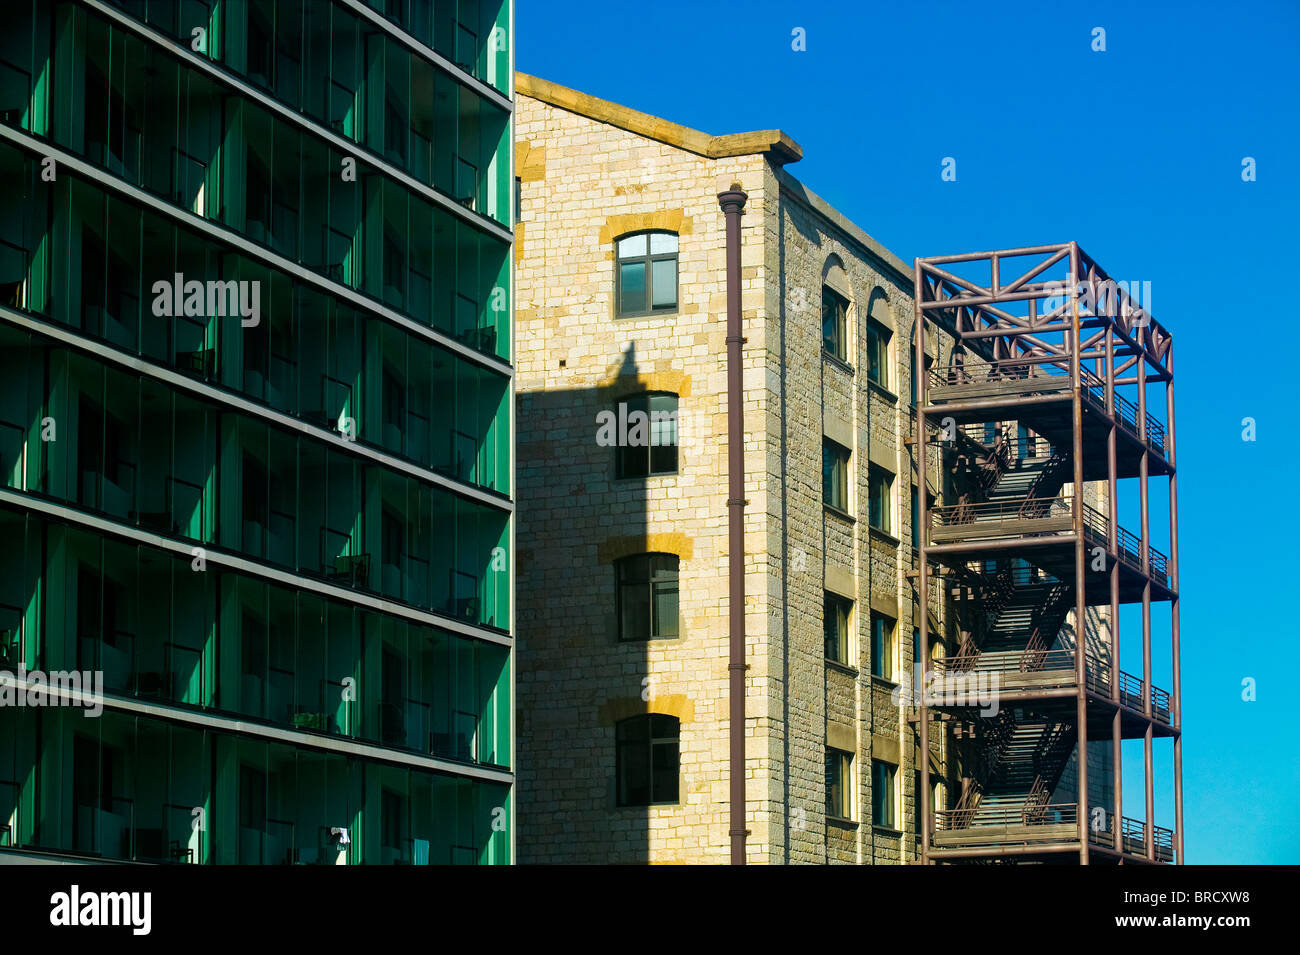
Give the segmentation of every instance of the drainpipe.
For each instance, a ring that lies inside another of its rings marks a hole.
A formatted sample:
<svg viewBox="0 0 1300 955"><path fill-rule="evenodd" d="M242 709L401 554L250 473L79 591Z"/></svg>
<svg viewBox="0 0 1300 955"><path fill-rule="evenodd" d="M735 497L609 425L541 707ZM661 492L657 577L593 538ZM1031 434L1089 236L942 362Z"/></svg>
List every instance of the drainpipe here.
<svg viewBox="0 0 1300 955"><path fill-rule="evenodd" d="M730 189L717 195L726 219L727 334L728 501L729 655L730 809L731 865L744 865L746 861L745 762L745 664L744 509L742 346L745 340L742 335L740 276L740 219L748 197L739 184L733 182Z"/></svg>

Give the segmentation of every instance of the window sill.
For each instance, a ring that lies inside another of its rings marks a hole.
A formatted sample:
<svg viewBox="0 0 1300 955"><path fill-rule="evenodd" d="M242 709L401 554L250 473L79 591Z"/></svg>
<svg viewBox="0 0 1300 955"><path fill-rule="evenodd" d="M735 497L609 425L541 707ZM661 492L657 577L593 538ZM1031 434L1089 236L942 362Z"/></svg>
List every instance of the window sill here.
<svg viewBox="0 0 1300 955"><path fill-rule="evenodd" d="M675 307L672 311L668 310L639 313L627 313L625 314L615 313L613 317L615 321L630 321L648 319L660 319L675 318L679 317L680 311Z"/></svg>
<svg viewBox="0 0 1300 955"><path fill-rule="evenodd" d="M631 482L638 481L642 482L672 478L676 478L681 476L680 470L671 472L658 472L642 476L625 476L612 478L611 481L616 483L621 482Z"/></svg>
<svg viewBox="0 0 1300 955"><path fill-rule="evenodd" d="M891 691L899 687L899 683L891 678L879 676L875 674L871 674L871 680L872 684Z"/></svg>
<svg viewBox="0 0 1300 955"><path fill-rule="evenodd" d="M823 347L822 354L823 360L828 362L851 375L855 374L854 366L844 359L834 354Z"/></svg>
<svg viewBox="0 0 1300 955"><path fill-rule="evenodd" d="M836 670L852 677L857 678L860 672L857 667L828 658L825 658L825 663L828 669Z"/></svg>
<svg viewBox="0 0 1300 955"><path fill-rule="evenodd" d="M826 818L827 825L843 829L855 831L859 828L859 823L854 820L846 818L828 815Z"/></svg>
<svg viewBox="0 0 1300 955"><path fill-rule="evenodd" d="M853 515L846 511L842 510L836 506L824 503L823 507L825 512L833 515L851 524L856 524L856 519Z"/></svg>
<svg viewBox="0 0 1300 955"><path fill-rule="evenodd" d="M886 386L868 377L867 379L869 390L876 392L884 399L894 404L898 403L898 396Z"/></svg>
<svg viewBox="0 0 1300 955"><path fill-rule="evenodd" d="M895 837L900 838L904 836L904 831L893 828L894 827L875 825L873 824L872 829L875 834L891 837Z"/></svg>
<svg viewBox="0 0 1300 955"><path fill-rule="evenodd" d="M901 547L901 541L890 533L874 526L869 525L869 532L870 536L894 547Z"/></svg>

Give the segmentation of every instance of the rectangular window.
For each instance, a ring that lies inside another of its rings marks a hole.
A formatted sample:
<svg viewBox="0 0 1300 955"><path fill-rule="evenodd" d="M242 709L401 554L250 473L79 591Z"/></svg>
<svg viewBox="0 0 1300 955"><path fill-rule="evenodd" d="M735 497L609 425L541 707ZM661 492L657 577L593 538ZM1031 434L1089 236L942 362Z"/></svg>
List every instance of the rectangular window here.
<svg viewBox="0 0 1300 955"><path fill-rule="evenodd" d="M848 300L829 287L824 286L822 292L823 347L826 352L841 360L847 361L846 323Z"/></svg>
<svg viewBox="0 0 1300 955"><path fill-rule="evenodd" d="M911 831L920 834L924 808L922 802L923 796L922 775L920 771L913 771L913 810Z"/></svg>
<svg viewBox="0 0 1300 955"><path fill-rule="evenodd" d="M892 533L892 493L893 475L881 468L872 465L868 472L869 518L870 526L886 533Z"/></svg>
<svg viewBox="0 0 1300 955"><path fill-rule="evenodd" d="M829 818L852 820L852 754L832 748L827 748L825 758L826 796L826 813Z"/></svg>
<svg viewBox="0 0 1300 955"><path fill-rule="evenodd" d="M873 320L867 320L867 359L869 379L884 388L890 388L889 369L889 348L892 332L882 324Z"/></svg>
<svg viewBox="0 0 1300 955"><path fill-rule="evenodd" d="M827 438L823 438L823 496L824 504L843 512L848 512L849 507L848 496L848 466L851 452L846 448Z"/></svg>
<svg viewBox="0 0 1300 955"><path fill-rule="evenodd" d="M640 316L676 310L678 294L678 235L666 232L643 232L622 237L616 241L617 266L616 279L616 314L621 317Z"/></svg>
<svg viewBox="0 0 1300 955"><path fill-rule="evenodd" d="M872 760L872 779L873 825L884 828L897 829L895 785L897 767L893 764L878 760Z"/></svg>
<svg viewBox="0 0 1300 955"><path fill-rule="evenodd" d="M873 676L892 681L895 675L894 644L896 623L895 619L873 610L871 614L872 652L871 671Z"/></svg>
<svg viewBox="0 0 1300 955"><path fill-rule="evenodd" d="M679 602L678 597L678 575L679 557L667 554L633 555L616 563L619 640L632 641L676 637L678 633Z"/></svg>
<svg viewBox="0 0 1300 955"><path fill-rule="evenodd" d="M629 397L612 410L610 436L616 443L615 473L617 478L633 478L678 473L678 435L677 430L678 396L665 393L651 393Z"/></svg>
<svg viewBox="0 0 1300 955"><path fill-rule="evenodd" d="M850 627L849 623L852 604L850 600L832 593L826 593L824 599L824 616L825 656L827 660L844 664L850 664Z"/></svg>
<svg viewBox="0 0 1300 955"><path fill-rule="evenodd" d="M911 536L911 544L914 551L919 550L920 542L920 525L919 496L917 488L914 485L911 489L910 512Z"/></svg>
<svg viewBox="0 0 1300 955"><path fill-rule="evenodd" d="M679 802L680 723L675 717L655 713L627 718L616 725L616 761L617 801L620 806L639 806Z"/></svg>

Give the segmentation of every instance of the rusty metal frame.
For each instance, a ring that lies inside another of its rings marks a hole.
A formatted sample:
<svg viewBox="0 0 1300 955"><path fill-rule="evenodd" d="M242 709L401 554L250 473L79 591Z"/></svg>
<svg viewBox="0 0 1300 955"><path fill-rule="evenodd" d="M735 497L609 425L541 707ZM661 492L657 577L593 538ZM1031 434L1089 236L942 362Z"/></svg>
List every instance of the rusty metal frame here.
<svg viewBox="0 0 1300 955"><path fill-rule="evenodd" d="M1013 420L1017 407L1029 411L1068 401L1074 497L1072 531L1076 634L1074 710L1078 758L1078 805L1087 807L1089 715L1096 726L1109 722L1115 808L1110 845L1102 845L1089 830L1089 812L1079 812L1077 845L1065 847L1087 865L1091 846L1109 861L1141 861L1124 842L1121 741L1143 739L1145 771L1145 861L1156 862L1152 741L1156 732L1173 737L1175 827L1172 837L1175 862L1183 864L1181 709L1177 500L1172 338L1123 284L1118 283L1074 242L1065 243L915 259L914 266L914 372L916 376L916 465L922 484L928 471L932 427L947 414L963 414L976 420ZM1137 598L1121 599L1121 545L1118 515L1119 444L1122 439L1139 485L1141 530L1137 545L1140 559L1143 663L1140 714L1121 693L1119 605ZM1091 601L1109 608L1109 689L1103 694L1089 687L1086 646L1088 591L1082 487L1104 480L1108 498L1107 577L1109 601ZM931 703L923 692L918 703L922 785L921 862L1034 853L1032 848L934 849L935 811L930 774ZM930 544L931 513L925 494L919 494L917 519L920 525L917 583L923 606L919 624L920 659L929 661L931 638L926 604L933 562L952 557L954 550L977 556L997 547L986 542ZM932 385L965 379L967 356L990 380L1019 377L1039 383L1055 375L1055 393L931 402ZM1167 724L1153 710L1151 623L1153 584L1170 606L1172 689ZM1149 481L1160 476L1168 477L1170 553L1164 578L1152 575ZM947 369L926 369L926 323L935 324L955 338ZM1147 391L1151 384L1165 385L1164 425L1148 410ZM1103 478L1099 460L1085 459L1085 404L1094 440L1092 455L1106 458ZM1032 549L1048 543L1041 538L1024 538L1011 544ZM1104 452L1097 451L1098 415L1104 432ZM1007 265L1016 278L1004 283L1001 272ZM984 280L970 277L971 269L983 270ZM1058 844L1042 851L1064 851Z"/></svg>

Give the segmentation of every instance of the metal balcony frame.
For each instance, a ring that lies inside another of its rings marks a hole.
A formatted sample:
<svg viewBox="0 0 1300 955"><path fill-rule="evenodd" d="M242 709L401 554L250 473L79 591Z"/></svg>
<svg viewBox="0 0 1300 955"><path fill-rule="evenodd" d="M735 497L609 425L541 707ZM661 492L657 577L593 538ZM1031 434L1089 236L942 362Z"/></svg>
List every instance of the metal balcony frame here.
<svg viewBox="0 0 1300 955"><path fill-rule="evenodd" d="M948 409L972 414L1010 404L1039 407L1070 404L1072 483L1082 505L1085 406L1095 429L1105 428L1110 515L1087 515L1087 505L1070 508L1072 531L1061 536L1074 547L1076 619L1083 621L1087 604L1085 577L1090 545L1105 542L1110 586L1110 674L1108 700L1093 692L1094 702L1111 704L1115 807L1122 807L1121 713L1139 703L1144 726L1146 831L1154 827L1153 729L1164 723L1173 739L1175 826L1157 854L1156 838L1141 839L1146 861L1183 863L1183 840L1178 534L1172 336L1074 242L1059 244L915 259L914 266L914 371L917 384L915 441L917 467L924 481L931 430ZM1120 564L1142 577L1143 672L1140 679L1119 671ZM1153 705L1151 662L1152 582L1168 595L1171 604L1172 692ZM1140 537L1121 531L1117 519L1117 438L1137 446L1141 520ZM1150 546L1149 483L1153 471L1169 478L1170 555L1166 559ZM928 757L921 761L922 822L921 862L931 865L936 820ZM1079 812L1077 836L1079 863L1088 864L1090 843L1117 857L1133 855L1119 825L1106 847L1088 830L1088 812ZM1078 751L1087 752L1089 692L1085 653L1075 653ZM926 324L940 326L957 341L948 369L927 371ZM916 519L925 530L918 545L918 592L928 594L930 559L928 502L921 494ZM1165 384L1166 425L1147 411L1147 384ZM930 753L930 708L923 693L919 703L920 753ZM987 286L952 273L947 265L987 265ZM1004 259L1036 260L1024 273L1004 284L1000 270ZM974 381L965 399L942 396L932 405L932 390ZM1077 805L1087 806L1087 758L1079 759ZM920 614L920 659L931 658L928 615ZM1039 279L1062 262L1069 270L1064 284ZM970 376L959 356L970 353L984 378ZM1136 402L1118 393L1119 388L1136 388ZM1140 700L1123 690L1137 684ZM1047 298L1061 304L1038 310ZM1035 382L1018 388L1015 381Z"/></svg>

